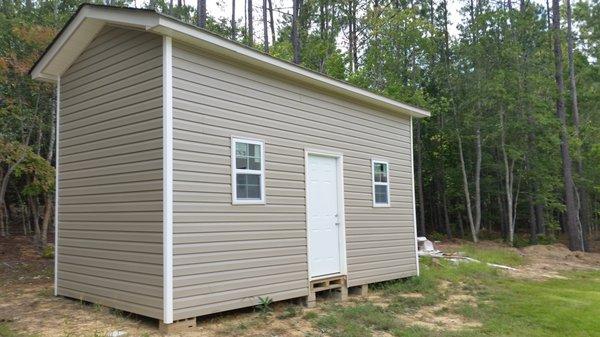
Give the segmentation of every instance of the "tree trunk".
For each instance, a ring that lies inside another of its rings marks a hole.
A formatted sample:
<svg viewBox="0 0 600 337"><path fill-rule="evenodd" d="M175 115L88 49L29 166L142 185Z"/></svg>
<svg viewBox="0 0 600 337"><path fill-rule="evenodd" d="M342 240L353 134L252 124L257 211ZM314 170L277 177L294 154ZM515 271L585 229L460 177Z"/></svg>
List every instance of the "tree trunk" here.
<svg viewBox="0 0 600 337"><path fill-rule="evenodd" d="M537 227L536 216L534 199L530 193L528 196L529 220L530 238L530 241L529 239L530 244L536 244L538 243L537 232Z"/></svg>
<svg viewBox="0 0 600 337"><path fill-rule="evenodd" d="M6 221L6 213L5 215L6 203L5 198L7 189L8 187L8 183L12 174L18 165L24 160L24 156L20 157L15 163L9 166L5 172L0 172L1 183L0 184L0 227L2 236L8 236L8 225Z"/></svg>
<svg viewBox="0 0 600 337"><path fill-rule="evenodd" d="M197 0L197 2L198 22L197 23L198 27L205 28L206 24L207 17L206 4L206 0Z"/></svg>
<svg viewBox="0 0 600 337"><path fill-rule="evenodd" d="M269 49L268 28L267 7L267 0L263 0L262 12L263 16L263 26L264 46L264 51L265 53L269 53Z"/></svg>
<svg viewBox="0 0 600 337"><path fill-rule="evenodd" d="M503 110L501 108L500 121L501 143L500 145L503 159L504 169L504 178L506 202L508 231L507 241L512 246L514 243L514 233L515 227L513 215L513 207L514 171L514 161L509 159L507 154L506 145L505 115Z"/></svg>
<svg viewBox="0 0 600 337"><path fill-rule="evenodd" d="M462 139L459 133L458 138L459 155L461 164L461 168L463 179L463 187L465 198L466 204L466 208L469 224L471 231L473 241L476 243L478 242L478 237L479 231L476 225L474 220L472 211L471 200L467 175L462 144Z"/></svg>
<svg viewBox="0 0 600 337"><path fill-rule="evenodd" d="M44 212L41 229L40 242L40 246L43 250L47 246L48 242L47 237L49 224L52 216L53 210L53 205L54 205L52 196L50 194L46 194L44 204Z"/></svg>
<svg viewBox="0 0 600 337"><path fill-rule="evenodd" d="M584 248L582 232L578 222L578 212L575 199L575 188L573 180L572 163L569 146L569 140L566 121L566 115L564 99L563 60L561 45L560 34L560 7L559 0L553 0L553 13L552 17L553 37L553 48L555 59L555 77L557 92L556 111L557 117L561 124L561 128L560 132L562 165L566 211L565 226L569 236L569 248L572 250L582 251Z"/></svg>
<svg viewBox="0 0 600 337"><path fill-rule="evenodd" d="M479 233L481 226L482 213L481 198L481 183L480 185L481 177L482 155L482 142L480 128L478 124L476 132L476 162L474 184L475 182L475 220L474 224L476 232Z"/></svg>
<svg viewBox="0 0 600 337"><path fill-rule="evenodd" d="M300 64L301 60L301 52L300 31L299 33L300 25L299 20L301 5L302 7L302 0L293 0L292 27L292 37L291 35L293 50L293 63Z"/></svg>
<svg viewBox="0 0 600 337"><path fill-rule="evenodd" d="M568 49L568 63L571 101L572 107L572 113L573 125L575 133L575 137L580 138L580 120L578 104L578 98L576 82L576 72L574 62L574 35L572 27L572 9L570 0L566 0L567 27ZM579 186L577 190L579 196L578 205L580 213L580 221L582 233L582 239L584 242L584 248L588 247L587 246L586 234L589 232L589 225L591 221L591 212L588 201L589 199L587 189L583 186ZM576 164L577 172L581 178L584 176L584 171L582 159L577 159Z"/></svg>
<svg viewBox="0 0 600 337"><path fill-rule="evenodd" d="M419 229L422 236L426 236L425 211L425 207L423 187L422 168L421 136L421 124L419 120L415 120L415 136L414 134L416 148L415 155L416 153L415 164L417 184L417 190L419 206Z"/></svg>
<svg viewBox="0 0 600 337"><path fill-rule="evenodd" d="M273 10L272 0L268 0L268 4L270 21L270 27L271 33L272 45L275 45L275 24Z"/></svg>
<svg viewBox="0 0 600 337"><path fill-rule="evenodd" d="M236 40L236 25L235 10L235 6L236 0L232 0L232 5L231 24L231 38L232 40Z"/></svg>
<svg viewBox="0 0 600 337"><path fill-rule="evenodd" d="M253 38L254 38L253 17L253 5L252 0L247 0L247 42L250 47L254 47L254 42Z"/></svg>

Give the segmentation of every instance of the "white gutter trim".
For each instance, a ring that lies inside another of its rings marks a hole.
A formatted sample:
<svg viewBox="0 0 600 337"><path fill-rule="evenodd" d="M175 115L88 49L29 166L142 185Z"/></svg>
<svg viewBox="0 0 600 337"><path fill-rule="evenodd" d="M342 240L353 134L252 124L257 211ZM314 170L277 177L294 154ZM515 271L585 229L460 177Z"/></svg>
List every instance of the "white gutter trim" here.
<svg viewBox="0 0 600 337"><path fill-rule="evenodd" d="M163 306L163 323L168 324L173 323L173 127L172 104L172 38L164 35L163 40L163 102L162 100L163 108Z"/></svg>
<svg viewBox="0 0 600 337"><path fill-rule="evenodd" d="M417 233L417 223L416 210L415 189L414 157L413 138L413 117L410 118L410 146L411 152L410 150L411 160L411 176L412 200L413 215L414 235L415 259L417 272L417 276L421 275L420 274L420 265L418 252Z"/></svg>
<svg viewBox="0 0 600 337"><path fill-rule="evenodd" d="M59 223L58 219L59 203L59 140L60 131L59 133L60 119L60 77L58 77L56 81L56 113L55 140L55 188L55 199L54 220L55 224L54 253L54 296L58 296L58 253Z"/></svg>

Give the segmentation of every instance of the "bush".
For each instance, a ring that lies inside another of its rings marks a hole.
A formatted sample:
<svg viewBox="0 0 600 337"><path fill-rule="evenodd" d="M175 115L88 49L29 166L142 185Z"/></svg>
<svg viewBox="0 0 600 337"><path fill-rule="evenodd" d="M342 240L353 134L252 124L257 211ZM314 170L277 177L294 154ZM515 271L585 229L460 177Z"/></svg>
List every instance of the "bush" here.
<svg viewBox="0 0 600 337"><path fill-rule="evenodd" d="M41 255L44 258L50 259L54 258L54 246L52 245L48 245L43 248Z"/></svg>

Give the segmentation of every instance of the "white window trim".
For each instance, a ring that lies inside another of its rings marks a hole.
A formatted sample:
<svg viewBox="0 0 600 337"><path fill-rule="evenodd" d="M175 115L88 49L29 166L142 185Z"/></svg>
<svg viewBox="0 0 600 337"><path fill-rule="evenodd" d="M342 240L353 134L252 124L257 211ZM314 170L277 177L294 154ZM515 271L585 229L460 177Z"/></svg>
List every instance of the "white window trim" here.
<svg viewBox="0 0 600 337"><path fill-rule="evenodd" d="M372 159L371 171L372 175L372 195L373 207L390 207L391 203L390 196L390 166L388 161ZM387 182L375 182L375 173L374 169L376 163L385 164L387 167ZM375 185L382 185L387 186L387 203L377 203L375 196Z"/></svg>
<svg viewBox="0 0 600 337"><path fill-rule="evenodd" d="M252 139L232 137L231 140L231 173L232 195L232 204L237 205L260 204L266 204L265 191L265 150L264 141ZM250 144L259 145L261 150L261 170L237 169L236 166L236 144L238 142ZM260 179L261 199L237 199L237 191L236 174L256 174L260 172Z"/></svg>

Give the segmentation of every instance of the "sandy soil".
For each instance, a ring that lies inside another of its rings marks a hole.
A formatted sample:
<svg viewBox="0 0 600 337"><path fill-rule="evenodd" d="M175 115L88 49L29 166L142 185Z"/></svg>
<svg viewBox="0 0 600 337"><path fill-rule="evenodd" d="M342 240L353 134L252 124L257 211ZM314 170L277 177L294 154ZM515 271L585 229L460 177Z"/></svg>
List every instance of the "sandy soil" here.
<svg viewBox="0 0 600 337"><path fill-rule="evenodd" d="M91 304L53 296L52 281L52 261L39 258L34 250L28 246L27 239L13 238L11 243L0 241L0 323L7 323L10 328L26 335L35 334L42 337L69 336L105 336L109 331L120 330L127 331L130 336L161 336L157 329L157 321ZM231 336L252 336L302 337L310 333L314 336L326 336L302 316L313 310L323 314L323 308L303 309L290 302L283 302L274 304L274 312L266 317L251 308L227 313L199 318L198 329L180 336L187 337ZM510 274L514 276L536 279L552 277L562 277L560 273L569 270L581 270L600 269L600 254L570 252L564 245L533 246L522 249L509 248L495 242L484 242L486 247L514 250L525 257L526 264ZM454 291L446 299L432 306L422 307L398 318L407 324L418 325L434 330L455 330L480 326L480 323L452 313L447 309L461 305L478 306L473 296ZM368 300L385 309L390 303L389 299L376 292L370 292ZM459 247L455 244L439 245L442 249ZM420 297L419 293L406 293L405 297ZM375 336L386 337L390 335L383 332L375 332ZM346 306L360 300L352 297ZM289 315L290 306L295 308L295 315ZM449 284L441 284L442 292Z"/></svg>

